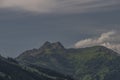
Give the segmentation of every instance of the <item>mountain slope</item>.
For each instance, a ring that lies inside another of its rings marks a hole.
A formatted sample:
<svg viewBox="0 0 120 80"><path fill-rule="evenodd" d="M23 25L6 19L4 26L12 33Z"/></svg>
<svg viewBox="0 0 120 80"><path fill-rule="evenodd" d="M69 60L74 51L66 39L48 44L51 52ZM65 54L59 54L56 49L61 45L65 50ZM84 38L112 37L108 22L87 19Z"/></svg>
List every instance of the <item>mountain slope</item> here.
<svg viewBox="0 0 120 80"><path fill-rule="evenodd" d="M54 71L51 71L51 70L39 67L38 68L38 69L32 66L32 65L28 67L27 66L19 65L14 59L10 58L6 59L7 58L0 57L0 80L73 80L71 77L63 75L63 74L58 73Z"/></svg>
<svg viewBox="0 0 120 80"><path fill-rule="evenodd" d="M62 73L70 75L73 75L76 80L119 80L120 78L120 56L115 52L105 47L101 46L97 46L85 48L77 49L65 49L60 42L53 43L47 42L40 48L38 49L29 50L25 52L18 57L17 56L17 60L21 62L21 63L28 64L33 64L39 66L40 66L54 70L55 70Z"/></svg>
<svg viewBox="0 0 120 80"><path fill-rule="evenodd" d="M68 71L71 76L73 74L70 74L74 71L70 69L73 68L71 62L70 64L69 59L66 58L66 54L63 53L66 53L66 49L64 48L60 42L53 43L47 42L45 42L41 48L37 49L28 50L26 51L22 54L16 58L16 60L24 64L31 64L31 63L36 65L37 64L39 66L51 69L58 71L62 73L64 73L68 74Z"/></svg>

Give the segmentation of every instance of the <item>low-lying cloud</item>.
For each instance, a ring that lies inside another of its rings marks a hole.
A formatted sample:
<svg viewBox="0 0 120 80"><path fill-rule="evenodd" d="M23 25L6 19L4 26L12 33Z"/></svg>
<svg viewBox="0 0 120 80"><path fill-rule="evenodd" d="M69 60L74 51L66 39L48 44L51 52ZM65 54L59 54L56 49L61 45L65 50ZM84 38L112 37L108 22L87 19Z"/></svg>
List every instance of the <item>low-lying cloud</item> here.
<svg viewBox="0 0 120 80"><path fill-rule="evenodd" d="M0 0L0 8L5 8L18 9L30 11L44 13L52 12L56 13L54 12L59 13L69 13L84 12L100 10L107 10L115 8L115 10L117 5L119 9L120 1L118 0Z"/></svg>
<svg viewBox="0 0 120 80"><path fill-rule="evenodd" d="M90 38L83 40L78 41L75 45L76 48L81 48L95 46L104 46L113 50L119 53L120 53L120 41L119 43L120 37L117 32L113 31L109 31L111 32L103 33L99 36L101 37L91 38Z"/></svg>

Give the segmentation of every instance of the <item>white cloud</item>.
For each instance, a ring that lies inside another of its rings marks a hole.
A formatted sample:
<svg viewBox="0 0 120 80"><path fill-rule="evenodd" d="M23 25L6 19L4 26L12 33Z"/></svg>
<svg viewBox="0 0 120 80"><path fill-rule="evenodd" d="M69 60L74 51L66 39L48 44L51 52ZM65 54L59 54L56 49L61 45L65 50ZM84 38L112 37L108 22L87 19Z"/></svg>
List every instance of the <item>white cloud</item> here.
<svg viewBox="0 0 120 80"><path fill-rule="evenodd" d="M116 51L116 52L120 53L120 42L119 44L120 36L116 33L118 32L112 31L109 32L101 34L101 36L96 38L90 38L83 40L78 41L75 45L76 48L81 48L95 46L100 46L98 45L104 46L111 49Z"/></svg>
<svg viewBox="0 0 120 80"><path fill-rule="evenodd" d="M113 7L120 4L120 1L118 0L0 0L0 8L15 8L23 10L38 12L44 12L42 13L51 12L62 13L66 13L71 12L71 13L91 11L109 9L115 8Z"/></svg>

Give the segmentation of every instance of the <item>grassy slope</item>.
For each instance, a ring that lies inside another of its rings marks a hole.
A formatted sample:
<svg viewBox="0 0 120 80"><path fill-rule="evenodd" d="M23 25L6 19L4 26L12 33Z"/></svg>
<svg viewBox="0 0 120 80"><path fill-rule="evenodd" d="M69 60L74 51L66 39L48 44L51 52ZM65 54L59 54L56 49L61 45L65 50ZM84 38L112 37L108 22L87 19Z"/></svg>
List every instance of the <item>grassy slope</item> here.
<svg viewBox="0 0 120 80"><path fill-rule="evenodd" d="M69 57L67 58L71 58L70 59L74 65L75 67L75 75L78 79L83 80L118 80L120 79L119 75L120 77L120 62L119 64L120 60L120 57L114 52L113 51L103 47L91 47L93 48L89 48L78 51L80 50L77 51L79 52L72 54L74 53L70 53ZM113 76L114 77L112 77L108 75L112 75L113 73L117 73L116 78L114 74Z"/></svg>

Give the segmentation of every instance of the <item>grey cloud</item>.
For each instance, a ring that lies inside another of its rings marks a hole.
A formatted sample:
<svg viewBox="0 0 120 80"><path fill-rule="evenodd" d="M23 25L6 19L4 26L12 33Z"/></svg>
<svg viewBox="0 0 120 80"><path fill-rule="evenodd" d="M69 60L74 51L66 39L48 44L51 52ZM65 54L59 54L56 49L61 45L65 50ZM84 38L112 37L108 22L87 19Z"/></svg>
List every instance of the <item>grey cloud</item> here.
<svg viewBox="0 0 120 80"><path fill-rule="evenodd" d="M0 8L14 8L15 10L15 8L23 10L31 11L40 12L49 12L54 5L55 8L56 2L55 4L55 0L1 0Z"/></svg>
<svg viewBox="0 0 120 80"><path fill-rule="evenodd" d="M0 0L0 8L15 8L27 11L37 12L44 13L49 13L53 12L56 13L54 12L59 13L66 13L71 12L69 13L84 12L93 11L106 10L110 10L115 8L116 10L116 6L119 6L120 2L119 0L61 0L63 1L57 0Z"/></svg>

